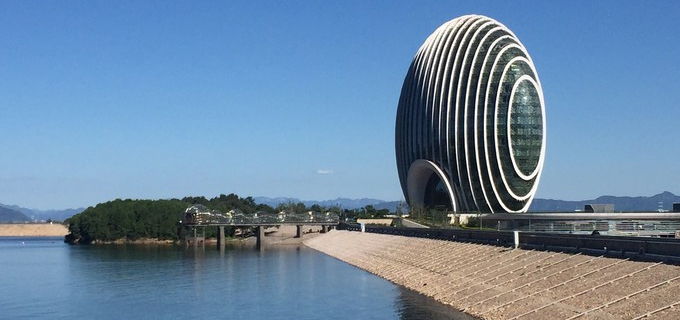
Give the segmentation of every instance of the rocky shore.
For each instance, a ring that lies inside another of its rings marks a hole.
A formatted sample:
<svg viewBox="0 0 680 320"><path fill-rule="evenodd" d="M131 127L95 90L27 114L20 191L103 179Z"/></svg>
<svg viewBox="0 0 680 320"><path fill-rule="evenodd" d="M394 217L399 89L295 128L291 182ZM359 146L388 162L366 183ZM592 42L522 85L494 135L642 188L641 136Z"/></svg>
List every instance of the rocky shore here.
<svg viewBox="0 0 680 320"><path fill-rule="evenodd" d="M640 262L597 256L504 248L486 245L335 230L327 234L305 240L305 244L310 247L470 314L485 319L642 319L679 319L680 313L680 267L661 263Z"/></svg>
<svg viewBox="0 0 680 320"><path fill-rule="evenodd" d="M23 237L62 237L68 234L68 228L65 226L60 224L40 223L29 223L25 224L0 224L0 236Z"/></svg>
<svg viewBox="0 0 680 320"><path fill-rule="evenodd" d="M302 239L296 238L296 226L283 225L285 226L271 227L265 230L266 235L264 240L266 246L273 245L290 245L297 246L302 245L303 239L310 239L320 234L321 227L309 227L304 230ZM90 244L101 245L176 245L181 243L176 240L171 240L152 238L141 238L133 240L123 238L117 240L109 241L95 240ZM8 228L7 236L46 236L36 232L38 225L34 225L33 229L28 227L25 232L15 228ZM226 238L227 243L246 245L255 245L256 241L255 237L244 237ZM60 229L52 235L46 235L49 236L63 236L68 234L68 229L65 226L62 232ZM64 241L71 244L76 244L78 239L66 236ZM205 244L210 245L214 245L218 242L216 238L205 239ZM3 236L2 231L2 225L0 225L0 236ZM6 226L15 226L13 225L3 225Z"/></svg>

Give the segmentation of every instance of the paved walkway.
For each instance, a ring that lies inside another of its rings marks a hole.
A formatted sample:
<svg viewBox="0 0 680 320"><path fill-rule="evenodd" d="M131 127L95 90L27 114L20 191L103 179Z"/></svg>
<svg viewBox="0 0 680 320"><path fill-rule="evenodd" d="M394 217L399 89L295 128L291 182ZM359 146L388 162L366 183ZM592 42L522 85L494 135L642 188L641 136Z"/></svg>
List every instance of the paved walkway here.
<svg viewBox="0 0 680 320"><path fill-rule="evenodd" d="M322 252L471 314L487 319L680 319L680 267L658 263L636 262L620 259L584 255L511 249L485 245L377 234L333 230L327 234L304 241L306 245Z"/></svg>
<svg viewBox="0 0 680 320"><path fill-rule="evenodd" d="M404 227L415 228L430 228L427 226L423 225L411 220L407 219L402 219L402 223Z"/></svg>

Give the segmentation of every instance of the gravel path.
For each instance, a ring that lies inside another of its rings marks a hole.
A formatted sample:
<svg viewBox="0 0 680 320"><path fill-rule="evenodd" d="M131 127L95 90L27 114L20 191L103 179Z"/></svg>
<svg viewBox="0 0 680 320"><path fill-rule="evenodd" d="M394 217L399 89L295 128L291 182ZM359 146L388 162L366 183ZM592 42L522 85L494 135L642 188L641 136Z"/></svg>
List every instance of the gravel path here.
<svg viewBox="0 0 680 320"><path fill-rule="evenodd" d="M388 235L333 230L329 233L303 241L310 247L461 310L484 319L628 319L680 319L680 267L672 265L584 255L502 248L493 246Z"/></svg>

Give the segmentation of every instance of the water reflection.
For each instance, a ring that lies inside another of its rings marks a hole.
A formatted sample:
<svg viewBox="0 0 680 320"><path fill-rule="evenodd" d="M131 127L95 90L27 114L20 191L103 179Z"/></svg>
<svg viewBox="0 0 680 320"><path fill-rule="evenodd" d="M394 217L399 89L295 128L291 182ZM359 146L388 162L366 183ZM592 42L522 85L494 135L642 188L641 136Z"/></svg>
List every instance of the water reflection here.
<svg viewBox="0 0 680 320"><path fill-rule="evenodd" d="M345 319L349 318L370 319L472 319L463 314L416 293L398 286L378 277L303 246L274 246L263 252L256 251L252 247L232 246L223 252L171 246L127 246L123 245L101 246L70 246L61 244L44 243L34 246L28 245L18 249L4 248L0 294L7 294L8 289L22 294L0 303L7 318L45 317L59 319L78 317L105 319L136 318L154 318L173 319L226 317L260 319ZM24 267L27 259L31 260L31 268ZM44 274L50 277L36 277L35 274Z"/></svg>
<svg viewBox="0 0 680 320"><path fill-rule="evenodd" d="M397 301L397 308L401 319L407 320L424 319L439 319L462 320L475 320L476 318L456 310L452 308L404 287L398 286L399 292L399 297Z"/></svg>

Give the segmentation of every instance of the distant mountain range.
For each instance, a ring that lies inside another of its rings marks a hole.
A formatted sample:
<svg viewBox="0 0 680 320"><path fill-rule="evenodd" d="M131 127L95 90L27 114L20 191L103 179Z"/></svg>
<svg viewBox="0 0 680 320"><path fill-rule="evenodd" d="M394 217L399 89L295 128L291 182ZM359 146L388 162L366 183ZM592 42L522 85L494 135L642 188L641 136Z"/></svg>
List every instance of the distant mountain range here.
<svg viewBox="0 0 680 320"><path fill-rule="evenodd" d="M626 212L634 211L647 212L662 210L672 210L672 204L680 202L680 196L677 196L670 192L666 191L665 192L649 197L640 196L636 197L623 196L619 197L615 196L602 196L592 200L572 201L545 199L534 199L530 207L529 212L569 212L579 210L583 210L586 204L614 204L614 210ZM338 198L333 200L317 201L311 200L300 200L296 198L291 198L281 197L277 198L259 197L254 197L256 203L267 204L275 208L278 204L291 202L296 203L303 202L307 207L316 204L327 207L336 205L346 209L358 209L372 204L376 209L388 209L392 212L395 212L397 207L402 201L386 201L375 199L366 198L358 199Z"/></svg>
<svg viewBox="0 0 680 320"><path fill-rule="evenodd" d="M9 223L26 222L31 221L31 219L21 212L19 211L4 207L0 206L0 223Z"/></svg>
<svg viewBox="0 0 680 320"><path fill-rule="evenodd" d="M634 197L626 196L602 196L592 200L575 201L571 201L544 199L534 199L529 210L531 212L567 212L579 210L583 210L586 204L614 204L614 211L621 212L645 212L658 211L659 209L671 211L673 203L680 203L680 196L677 196L670 192L666 191L659 194L647 197L641 196Z"/></svg>
<svg viewBox="0 0 680 320"><path fill-rule="evenodd" d="M660 209L671 211L673 203L680 203L680 197L667 191L659 194L647 197L642 196L634 197L624 196L620 197L614 196L603 196L590 200L572 201L545 199L534 199L528 212L570 212L584 209L585 204L613 204L616 212L652 212ZM280 197L276 198L264 197L253 197L256 203L269 205L275 207L282 203L304 203L307 207L317 204L324 207L339 206L344 209L359 209L368 205L372 205L377 209L387 209L394 213L402 201L389 201L367 198L356 199L342 198L321 201L313 200L300 200L296 198ZM45 221L49 219L56 221L62 221L84 210L84 208L59 210L38 210L25 208L13 205L6 205L0 204L0 223L11 223L37 221Z"/></svg>
<svg viewBox="0 0 680 320"><path fill-rule="evenodd" d="M26 208L13 205L8 205L0 204L0 222L20 222L43 221L51 220L56 221L62 221L78 213L82 212L85 208L58 210L39 210Z"/></svg>
<svg viewBox="0 0 680 320"><path fill-rule="evenodd" d="M280 204L295 203L304 203L308 207L316 204L324 207L337 206L347 209L352 209L364 207L368 205L375 205L389 203L383 200L364 198L358 199L340 198L329 200L320 201L314 200L301 200L296 198L280 197L275 198L263 197L254 197L255 202L259 204L266 204L270 206L275 207Z"/></svg>

